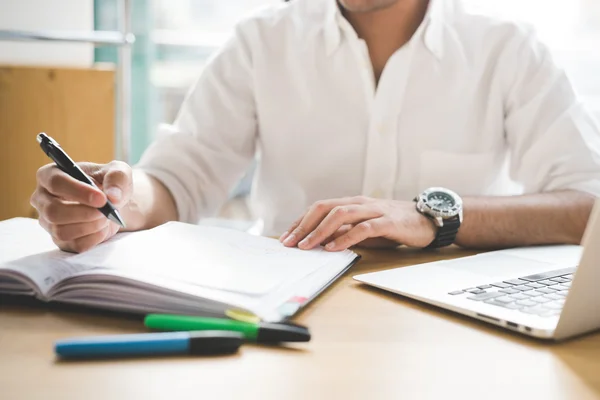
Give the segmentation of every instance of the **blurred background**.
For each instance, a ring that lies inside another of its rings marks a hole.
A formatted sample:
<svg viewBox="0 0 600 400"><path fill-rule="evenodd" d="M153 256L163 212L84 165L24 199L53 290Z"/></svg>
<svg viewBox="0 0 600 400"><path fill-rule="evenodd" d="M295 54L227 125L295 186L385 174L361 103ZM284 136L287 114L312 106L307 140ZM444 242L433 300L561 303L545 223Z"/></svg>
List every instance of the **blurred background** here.
<svg viewBox="0 0 600 400"><path fill-rule="evenodd" d="M172 122L187 91L197 78L207 60L228 38L236 22L260 7L282 2L282 0L132 0L132 28L137 40L133 47L133 102L136 106L133 114L131 161L136 162L147 145L152 140L158 122ZM118 0L95 0L95 29L108 30L117 29ZM111 61L115 59L115 49L100 48L95 51L95 60L100 61Z"/></svg>
<svg viewBox="0 0 600 400"><path fill-rule="evenodd" d="M156 134L159 123L172 121L190 86L201 72L208 58L224 43L236 22L257 8L279 3L284 0L131 0L131 30L136 39L131 48L130 121L124 121L131 133L127 158L130 163L135 163ZM28 132L52 125L55 136L66 135L63 141L71 141L79 158L92 157L98 161L116 150L106 143L106 153L94 155L85 143L78 148L74 136L82 136L76 129L85 129L88 133L119 118L119 112L89 105L86 110L84 95L111 94L109 88L99 83L84 90L72 73L62 81L58 78L51 79L53 90L62 93L78 93L82 101L67 107L75 107L82 120L81 124L57 121L56 112L37 123L29 121L23 126L24 115L44 115L43 111L36 111L30 98L7 102L6 89L21 93L29 87L33 97L50 99L54 95L26 86L33 78L24 74L23 82L15 80L16 72L6 66L19 66L41 68L74 68L92 68L94 75L89 78L90 82L101 82L108 73L113 80L118 78L118 46L97 46L87 43L59 43L55 42L0 40L0 65L5 67L0 73L0 133L2 140L13 127L10 121ZM528 22L536 27L542 39L548 43L560 64L564 66L581 96L591 110L600 118L600 0L465 0L466 6L483 12ZM0 31L65 31L85 33L99 31L118 31L121 0L0 0ZM251 170L231 196L243 195L250 188ZM67 110L59 98L53 110ZM119 93L119 87L112 87L115 96ZM122 126L117 122L114 127L117 132ZM100 135L96 144L104 140ZM88 121L97 121L91 127Z"/></svg>

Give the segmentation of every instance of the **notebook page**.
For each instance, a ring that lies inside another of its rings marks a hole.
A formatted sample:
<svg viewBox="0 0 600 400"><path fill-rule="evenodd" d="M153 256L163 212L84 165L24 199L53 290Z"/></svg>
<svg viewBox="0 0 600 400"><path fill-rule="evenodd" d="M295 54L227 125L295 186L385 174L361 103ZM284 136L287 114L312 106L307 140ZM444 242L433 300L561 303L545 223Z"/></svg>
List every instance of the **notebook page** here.
<svg viewBox="0 0 600 400"><path fill-rule="evenodd" d="M125 239L100 248L91 250L72 259L72 263L95 266L110 269L138 273L141 281L144 276L160 277L168 281L180 281L203 287L258 296L267 293L283 283L300 279L325 265L347 259L349 252L330 253L320 249L308 251L285 247L275 239L256 236L233 230L172 222L150 230L136 233Z"/></svg>
<svg viewBox="0 0 600 400"><path fill-rule="evenodd" d="M49 235L39 225L37 220L26 218L15 218L0 222L0 266L8 262L21 258L42 252L55 250L56 246L52 241Z"/></svg>
<svg viewBox="0 0 600 400"><path fill-rule="evenodd" d="M69 261L75 254L60 251L53 242L49 234L38 224L37 220L26 218L14 218L0 223L0 273L13 277L21 276L38 287L35 289L45 296L55 283L86 270L93 268L92 266L73 265Z"/></svg>
<svg viewBox="0 0 600 400"><path fill-rule="evenodd" d="M35 290L45 295L53 284L68 274L70 267L65 261L69 255L58 250L48 234L39 225L37 220L25 218L15 218L0 223L0 272L13 278L17 277L20 281L25 281L36 286ZM7 293L15 290L10 290L6 285Z"/></svg>

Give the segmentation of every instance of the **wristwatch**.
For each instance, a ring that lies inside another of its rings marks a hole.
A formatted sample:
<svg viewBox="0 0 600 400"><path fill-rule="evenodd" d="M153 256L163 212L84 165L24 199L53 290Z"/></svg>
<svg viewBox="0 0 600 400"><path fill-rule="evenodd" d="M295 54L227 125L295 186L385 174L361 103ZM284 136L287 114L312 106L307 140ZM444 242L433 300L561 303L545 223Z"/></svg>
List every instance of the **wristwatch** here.
<svg viewBox="0 0 600 400"><path fill-rule="evenodd" d="M463 218L462 201L459 195L449 189L438 187L434 187L426 190L414 199L418 212L430 218L438 228L436 236L432 243L427 246L426 249L433 249L448 246L454 243Z"/></svg>

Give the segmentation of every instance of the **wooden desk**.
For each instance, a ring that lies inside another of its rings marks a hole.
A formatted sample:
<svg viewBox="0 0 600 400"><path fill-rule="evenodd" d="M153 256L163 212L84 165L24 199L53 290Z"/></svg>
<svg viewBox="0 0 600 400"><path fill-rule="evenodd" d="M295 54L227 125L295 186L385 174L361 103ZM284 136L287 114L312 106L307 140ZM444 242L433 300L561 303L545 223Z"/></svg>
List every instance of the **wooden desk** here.
<svg viewBox="0 0 600 400"><path fill-rule="evenodd" d="M360 285L351 279L353 274L468 254L454 249L433 255L415 251L363 251L363 260L300 315L296 321L310 325L314 339L309 343L288 348L273 348L245 345L237 355L209 358L189 358L131 359L119 361L56 362L53 353L53 343L56 339L79 335L143 332L140 319L119 315L10 304L0 305L0 398L4 400L21 399L140 399L170 398L219 399L224 398L247 399L470 399L600 399L600 333L561 344L550 344L523 337L497 328Z"/></svg>

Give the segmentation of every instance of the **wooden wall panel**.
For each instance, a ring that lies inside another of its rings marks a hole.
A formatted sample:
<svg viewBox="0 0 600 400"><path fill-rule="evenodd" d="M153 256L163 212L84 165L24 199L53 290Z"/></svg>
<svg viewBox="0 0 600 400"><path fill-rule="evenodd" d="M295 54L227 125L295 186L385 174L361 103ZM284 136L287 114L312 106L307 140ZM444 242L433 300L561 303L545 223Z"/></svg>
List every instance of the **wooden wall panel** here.
<svg viewBox="0 0 600 400"><path fill-rule="evenodd" d="M107 162L114 158L115 106L115 96L114 71L107 67L87 69L5 66L0 66L0 220L18 216L36 217L36 213L29 203L29 198L35 187L35 175L38 168L52 161L41 151L35 136L40 132L45 132L56 139L75 161Z"/></svg>

